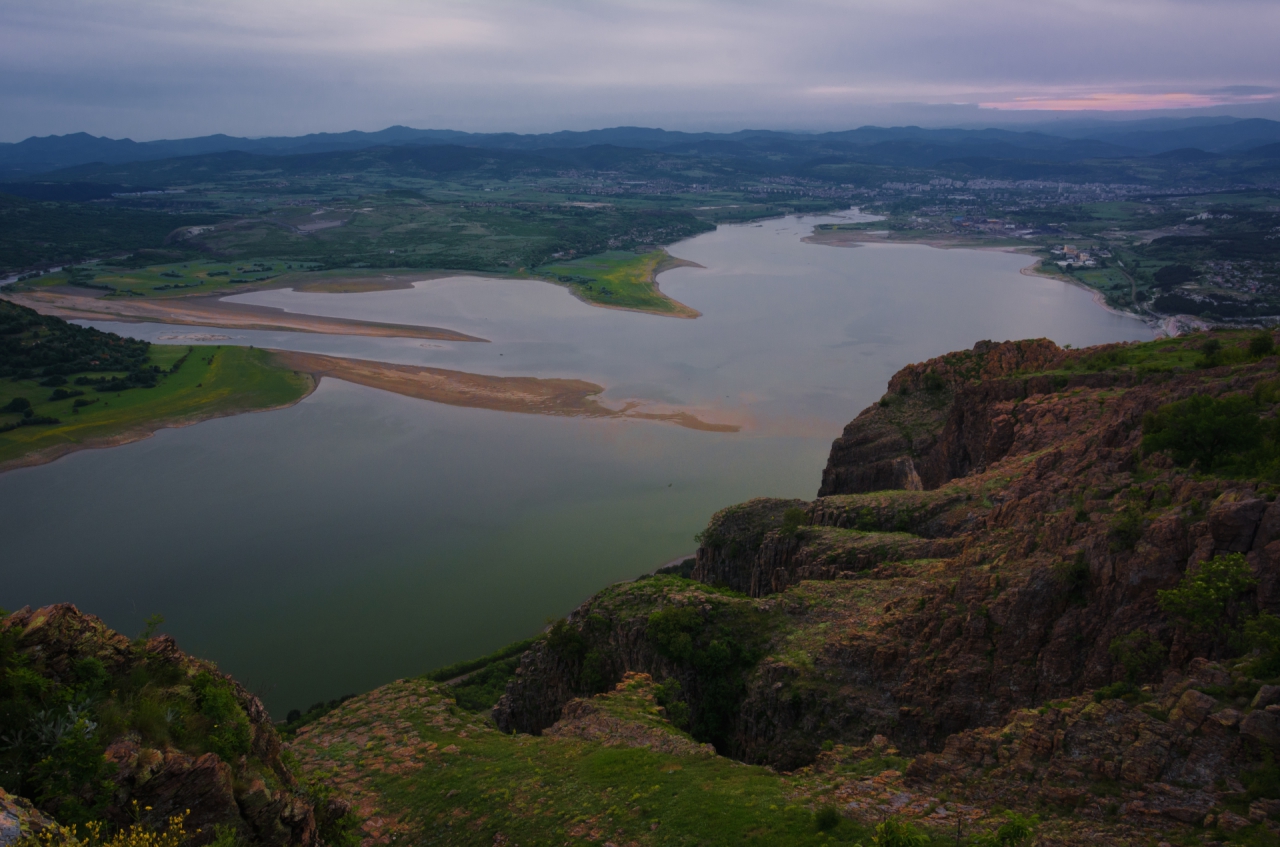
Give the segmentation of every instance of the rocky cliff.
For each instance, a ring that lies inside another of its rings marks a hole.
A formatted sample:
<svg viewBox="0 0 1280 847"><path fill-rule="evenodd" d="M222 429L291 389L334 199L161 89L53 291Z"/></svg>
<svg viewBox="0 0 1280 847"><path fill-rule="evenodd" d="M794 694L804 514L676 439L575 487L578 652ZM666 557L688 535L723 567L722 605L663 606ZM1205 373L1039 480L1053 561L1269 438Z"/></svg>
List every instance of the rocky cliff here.
<svg viewBox="0 0 1280 847"><path fill-rule="evenodd" d="M678 679L692 711L707 707L697 652L711 650L719 605L754 603L763 645L744 650L744 669L731 680L733 708L717 700L725 724L714 743L729 756L791 768L813 760L823 740L858 745L879 734L906 752L942 751L956 733L1003 724L1013 712L1129 680L1137 686L1180 671L1194 659L1225 660L1240 652L1239 640L1197 630L1162 610L1157 597L1217 555L1245 554L1254 580L1230 609L1239 618L1280 606L1280 507L1267 472L1215 473L1177 465L1169 451L1143 450L1144 420L1188 397L1240 398L1264 430L1275 417L1277 359L1268 352L1248 354L1249 336L1222 335L1228 357L1205 357L1201 337L1072 351L1045 341L989 344L906 368L894 377L886 396L852 422L835 444L815 501L757 500L721 511L704 531L693 576L707 587L632 588L645 602L593 599L567 619L584 644L571 656L549 641L529 653L495 713L502 727L536 733L556 720L564 703L633 671ZM692 650L681 659L664 647L655 613L693 606L699 619L687 626ZM1126 666L1116 644L1143 642L1161 661Z"/></svg>

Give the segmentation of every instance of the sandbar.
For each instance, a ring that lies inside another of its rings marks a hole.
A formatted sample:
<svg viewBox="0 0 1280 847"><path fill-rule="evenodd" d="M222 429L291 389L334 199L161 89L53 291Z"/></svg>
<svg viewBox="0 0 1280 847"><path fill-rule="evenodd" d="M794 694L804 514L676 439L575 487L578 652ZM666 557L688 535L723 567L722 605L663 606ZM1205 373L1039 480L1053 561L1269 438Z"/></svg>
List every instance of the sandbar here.
<svg viewBox="0 0 1280 847"><path fill-rule="evenodd" d="M697 430L715 432L737 432L742 428L738 425L707 422L686 411L643 411L639 403L626 403L619 409L610 409L595 399L605 388L594 383L576 379L492 376L423 366L406 365L345 358L293 351L272 350L273 357L283 367L311 374L317 381L329 377L406 396L456 406L520 413L599 418L624 418L662 421Z"/></svg>
<svg viewBox="0 0 1280 847"><path fill-rule="evenodd" d="M280 308L228 302L220 295L187 297L148 301L97 298L43 290L8 294L6 298L41 313L69 320L90 320L140 323L145 322L252 330L287 331L374 337L393 337L482 342L488 340L443 328L394 324L291 313Z"/></svg>

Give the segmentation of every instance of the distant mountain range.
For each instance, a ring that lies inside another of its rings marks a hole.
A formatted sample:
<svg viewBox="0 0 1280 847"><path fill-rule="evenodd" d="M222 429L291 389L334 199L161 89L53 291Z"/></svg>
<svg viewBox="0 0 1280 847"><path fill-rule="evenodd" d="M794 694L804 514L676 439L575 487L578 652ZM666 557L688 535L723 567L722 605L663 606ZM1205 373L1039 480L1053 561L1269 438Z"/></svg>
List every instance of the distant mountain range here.
<svg viewBox="0 0 1280 847"><path fill-rule="evenodd" d="M92 136L86 133L29 138L21 142L0 144L0 179L17 180L89 163L119 164L234 152L274 156L356 151L375 147L450 146L543 153L604 146L680 154L757 158L772 151L785 155L838 155L873 164L928 166L942 160L982 158L1056 162L1147 156L1191 149L1213 154L1233 153L1280 142L1280 121L1226 118L1136 121L1086 125L1047 125L1023 132L1003 129L928 129L917 127L865 127L841 132L811 133L747 130L730 133L690 133L638 127L620 127L580 132L565 131L545 134L471 133L449 130L421 130L397 125L377 132L318 133L295 137L241 138L221 134L187 139L140 142Z"/></svg>

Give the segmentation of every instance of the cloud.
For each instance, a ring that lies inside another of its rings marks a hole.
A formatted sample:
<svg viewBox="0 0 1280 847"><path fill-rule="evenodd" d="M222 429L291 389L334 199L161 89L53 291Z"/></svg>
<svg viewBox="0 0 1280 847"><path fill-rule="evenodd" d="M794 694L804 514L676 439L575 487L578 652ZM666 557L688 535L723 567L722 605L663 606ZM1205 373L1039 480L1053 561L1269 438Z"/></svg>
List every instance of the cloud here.
<svg viewBox="0 0 1280 847"><path fill-rule="evenodd" d="M1197 109L1228 105L1271 102L1277 100L1277 93L1254 86L1236 86L1231 88L1265 92L1261 93L1241 93L1220 89L1214 92L1199 93L1185 92L1100 92L1060 96L1045 95L1017 97L1010 100L979 103L982 108L1003 110L1088 111L1114 112L1183 109Z"/></svg>
<svg viewBox="0 0 1280 847"><path fill-rule="evenodd" d="M0 138L82 130L146 138L221 131L253 135L382 127L391 123L483 130L537 131L628 123L662 123L675 128L770 126L828 128L904 111L893 104L983 104L1000 111L1188 108L1270 103L1280 80L1274 57L1274 33L1280 30L1280 3L1257 0L1062 0L1039 4L1010 0L797 0L788 4L755 0L282 0L223 0L215 4L178 0L0 0Z"/></svg>

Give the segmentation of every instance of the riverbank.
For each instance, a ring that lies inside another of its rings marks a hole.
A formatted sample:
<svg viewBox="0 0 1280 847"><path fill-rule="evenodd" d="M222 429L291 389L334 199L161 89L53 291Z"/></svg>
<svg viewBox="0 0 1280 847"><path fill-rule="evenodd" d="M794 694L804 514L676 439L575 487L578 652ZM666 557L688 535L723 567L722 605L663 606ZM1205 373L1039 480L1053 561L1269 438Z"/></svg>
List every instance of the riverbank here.
<svg viewBox="0 0 1280 847"><path fill-rule="evenodd" d="M315 389L316 381L307 374L288 370L272 361L268 351L241 347L212 347L192 348L152 345L152 361L181 362L177 371L168 375L153 388L134 388L116 393L78 392L57 400L48 399L50 389L38 386L34 381L0 380L0 393L5 397L27 397L36 415L56 419L59 423L24 426L0 434L0 471L48 463L75 451L118 446L147 438L160 429L182 427L220 417L283 408L301 401Z"/></svg>

